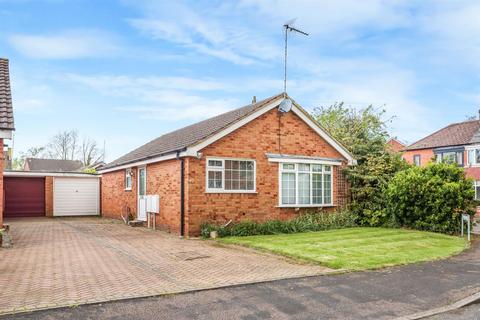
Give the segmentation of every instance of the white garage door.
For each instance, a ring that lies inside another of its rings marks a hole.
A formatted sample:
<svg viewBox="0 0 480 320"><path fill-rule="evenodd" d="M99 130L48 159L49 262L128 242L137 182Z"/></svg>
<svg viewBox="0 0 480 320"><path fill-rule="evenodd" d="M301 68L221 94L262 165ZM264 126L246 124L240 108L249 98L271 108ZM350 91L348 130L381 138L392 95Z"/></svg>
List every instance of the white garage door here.
<svg viewBox="0 0 480 320"><path fill-rule="evenodd" d="M99 178L54 178L53 199L53 216L71 216L94 215L99 215Z"/></svg>

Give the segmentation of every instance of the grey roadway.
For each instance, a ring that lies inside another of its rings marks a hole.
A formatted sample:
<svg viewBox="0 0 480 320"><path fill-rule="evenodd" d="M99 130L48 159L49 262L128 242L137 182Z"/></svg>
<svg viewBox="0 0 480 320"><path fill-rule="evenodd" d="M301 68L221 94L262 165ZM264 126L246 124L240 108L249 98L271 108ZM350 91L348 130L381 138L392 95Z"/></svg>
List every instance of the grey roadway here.
<svg viewBox="0 0 480 320"><path fill-rule="evenodd" d="M480 244L478 239L471 248L462 254L447 260L398 267L375 271L285 280L188 293L184 294L127 300L108 303L41 311L2 317L1 319L390 319L432 309L455 302L480 290Z"/></svg>

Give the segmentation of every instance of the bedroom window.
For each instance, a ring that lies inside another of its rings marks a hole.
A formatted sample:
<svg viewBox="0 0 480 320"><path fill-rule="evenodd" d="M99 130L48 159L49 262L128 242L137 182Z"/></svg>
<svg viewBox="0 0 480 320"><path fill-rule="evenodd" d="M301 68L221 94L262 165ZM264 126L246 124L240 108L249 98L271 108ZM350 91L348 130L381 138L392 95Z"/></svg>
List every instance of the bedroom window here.
<svg viewBox="0 0 480 320"><path fill-rule="evenodd" d="M332 205L332 166L328 165L303 163L280 163L280 206L300 207L305 206L327 206Z"/></svg>
<svg viewBox="0 0 480 320"><path fill-rule="evenodd" d="M207 158L207 178L206 176L207 183L206 188L207 192L242 193L255 192L256 164L254 160L244 159L217 159Z"/></svg>
<svg viewBox="0 0 480 320"><path fill-rule="evenodd" d="M131 190L132 188L132 170L130 169L126 169L125 172L125 190Z"/></svg>

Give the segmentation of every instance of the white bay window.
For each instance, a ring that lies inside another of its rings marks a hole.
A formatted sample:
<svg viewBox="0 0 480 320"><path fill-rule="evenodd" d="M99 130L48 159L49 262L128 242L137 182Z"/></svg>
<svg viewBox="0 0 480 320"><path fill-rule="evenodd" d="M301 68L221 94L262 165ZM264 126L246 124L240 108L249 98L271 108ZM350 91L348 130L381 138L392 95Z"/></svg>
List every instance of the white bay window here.
<svg viewBox="0 0 480 320"><path fill-rule="evenodd" d="M247 159L211 158L207 158L206 183L206 191L212 193L250 193L255 192L256 164L254 160Z"/></svg>
<svg viewBox="0 0 480 320"><path fill-rule="evenodd" d="M332 189L332 166L330 165L311 163L279 163L280 169L280 206L302 207L303 206L328 206L333 204Z"/></svg>

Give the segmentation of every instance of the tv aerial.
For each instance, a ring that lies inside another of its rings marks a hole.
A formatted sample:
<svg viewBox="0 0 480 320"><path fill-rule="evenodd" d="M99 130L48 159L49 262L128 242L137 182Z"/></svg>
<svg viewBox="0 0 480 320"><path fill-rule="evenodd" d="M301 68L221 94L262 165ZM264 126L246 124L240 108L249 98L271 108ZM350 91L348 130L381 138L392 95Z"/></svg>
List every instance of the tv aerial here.
<svg viewBox="0 0 480 320"><path fill-rule="evenodd" d="M288 33L293 32L308 36L309 34L297 28L292 27L296 20L296 18L286 22L283 26L285 38L284 39L285 43L284 50L284 90L283 92L284 98L279 107L279 111L283 113L291 111L292 106L292 102L287 96L287 68L288 46Z"/></svg>

